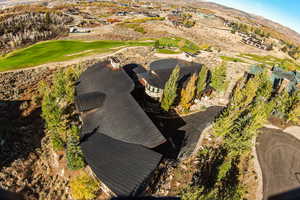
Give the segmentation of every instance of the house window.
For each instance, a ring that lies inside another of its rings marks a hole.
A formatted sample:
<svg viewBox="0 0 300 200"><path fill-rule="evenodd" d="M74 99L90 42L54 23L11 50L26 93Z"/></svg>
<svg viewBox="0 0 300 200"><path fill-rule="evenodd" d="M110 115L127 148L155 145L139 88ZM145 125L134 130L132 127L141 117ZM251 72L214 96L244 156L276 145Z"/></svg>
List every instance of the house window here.
<svg viewBox="0 0 300 200"><path fill-rule="evenodd" d="M154 92L154 87L151 87L151 92Z"/></svg>

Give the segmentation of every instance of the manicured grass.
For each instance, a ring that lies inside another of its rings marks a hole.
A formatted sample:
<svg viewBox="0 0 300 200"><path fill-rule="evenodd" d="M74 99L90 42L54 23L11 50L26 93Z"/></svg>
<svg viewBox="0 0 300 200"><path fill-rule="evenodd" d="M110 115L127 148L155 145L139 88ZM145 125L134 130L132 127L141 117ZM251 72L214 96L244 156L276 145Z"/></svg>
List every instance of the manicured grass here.
<svg viewBox="0 0 300 200"><path fill-rule="evenodd" d="M183 53L183 51L191 53L194 53L201 49L200 48L197 44L196 44L188 40L181 38L175 37L177 38L160 38L158 41L159 48L160 47L178 47Z"/></svg>
<svg viewBox="0 0 300 200"><path fill-rule="evenodd" d="M127 20L122 23L118 24L121 26L132 29L137 32L139 32L143 34L145 34L147 33L146 30L140 25L149 21L162 21L166 19L163 17L144 17L146 18L137 19L133 19Z"/></svg>
<svg viewBox="0 0 300 200"><path fill-rule="evenodd" d="M17 50L9 54L4 57L0 57L0 71L5 71L18 69L35 66L47 63L71 60L75 58L81 57L98 53L101 53L115 51L121 48L132 46L154 46L156 40L158 40L161 47L166 47L166 49L162 49L158 49L158 52L163 53L169 54L180 53L184 51L194 53L200 49L197 45L185 39L181 38L160 38L162 39L157 39L134 41L95 41L89 42L85 41L65 40L50 41L38 43L23 49ZM177 52L167 49L169 47L176 47L180 50Z"/></svg>
<svg viewBox="0 0 300 200"><path fill-rule="evenodd" d="M233 62L235 62L248 63L243 60L243 59L232 57L224 56L220 56L220 58L224 61Z"/></svg>
<svg viewBox="0 0 300 200"><path fill-rule="evenodd" d="M51 62L62 61L70 60L75 58L92 54L97 53L107 52L117 50L114 48L120 48L126 46L152 46L155 42L150 42L126 41L128 42L120 41L95 41L91 42L77 41L68 41L61 40L57 41L53 41L43 42L36 44L24 49L21 49L11 53L4 57L0 58L0 71L4 71L17 69L34 66Z"/></svg>
<svg viewBox="0 0 300 200"><path fill-rule="evenodd" d="M298 63L297 63L291 59L282 59L272 56L261 56L253 54L240 54L239 57L248 59L253 60L255 61L263 64L272 66L278 64L283 68L287 70L300 70L300 64Z"/></svg>
<svg viewBox="0 0 300 200"><path fill-rule="evenodd" d="M182 52L178 52L168 49L157 49L157 53L166 54L177 54Z"/></svg>

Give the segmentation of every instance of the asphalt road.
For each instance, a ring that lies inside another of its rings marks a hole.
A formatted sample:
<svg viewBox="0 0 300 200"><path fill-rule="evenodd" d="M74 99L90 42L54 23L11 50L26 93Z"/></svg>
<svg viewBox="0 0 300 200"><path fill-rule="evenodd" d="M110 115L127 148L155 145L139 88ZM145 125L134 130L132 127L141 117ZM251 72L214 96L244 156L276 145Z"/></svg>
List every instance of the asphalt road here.
<svg viewBox="0 0 300 200"><path fill-rule="evenodd" d="M257 150L258 158L262 171L263 179L263 190L264 200L300 200L300 141L294 137L288 134L276 129L269 129L265 128L261 130L263 133L258 137L256 146Z"/></svg>

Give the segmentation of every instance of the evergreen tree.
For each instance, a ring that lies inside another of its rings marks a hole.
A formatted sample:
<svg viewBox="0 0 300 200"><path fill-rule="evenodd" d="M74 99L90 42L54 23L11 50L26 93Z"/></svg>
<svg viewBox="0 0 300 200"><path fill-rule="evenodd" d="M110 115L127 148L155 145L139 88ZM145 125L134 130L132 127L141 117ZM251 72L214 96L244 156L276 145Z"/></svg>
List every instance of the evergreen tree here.
<svg viewBox="0 0 300 200"><path fill-rule="evenodd" d="M227 64L223 63L219 66L218 66L213 70L212 75L211 86L216 90L219 92L223 92L226 88L227 87L226 74L227 74L226 69L226 65Z"/></svg>
<svg viewBox="0 0 300 200"><path fill-rule="evenodd" d="M168 81L166 83L164 89L161 105L161 108L166 111L168 111L173 103L174 103L174 101L177 96L178 82L180 70L179 66L176 66L173 70L170 76Z"/></svg>
<svg viewBox="0 0 300 200"><path fill-rule="evenodd" d="M288 115L288 121L291 121L296 123L298 122L299 124L300 118L300 101L296 103L293 107L291 111Z"/></svg>
<svg viewBox="0 0 300 200"><path fill-rule="evenodd" d="M198 77L194 74L193 74L190 79L188 83L187 84L186 88L182 90L181 95L180 105L181 105L184 111L188 111L191 105L191 102L195 96L196 86L195 86L197 78Z"/></svg>
<svg viewBox="0 0 300 200"><path fill-rule="evenodd" d="M199 73L197 83L197 96L198 98L201 97L202 94L204 89L206 88L206 84L207 76L208 69L204 66L203 65Z"/></svg>

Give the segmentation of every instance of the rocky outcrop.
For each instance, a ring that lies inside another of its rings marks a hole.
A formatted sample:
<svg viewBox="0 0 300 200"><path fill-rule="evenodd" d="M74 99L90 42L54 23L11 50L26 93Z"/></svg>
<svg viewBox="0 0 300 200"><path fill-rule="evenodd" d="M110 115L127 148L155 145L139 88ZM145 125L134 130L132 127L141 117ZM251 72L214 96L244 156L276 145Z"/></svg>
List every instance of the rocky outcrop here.
<svg viewBox="0 0 300 200"><path fill-rule="evenodd" d="M59 175L53 170L49 153L48 149L44 143L42 148L31 153L30 153L28 157L15 160L10 166L1 169L0 174L0 187L3 189L21 194L24 199L69 199L68 183L68 179L64 177Z"/></svg>

